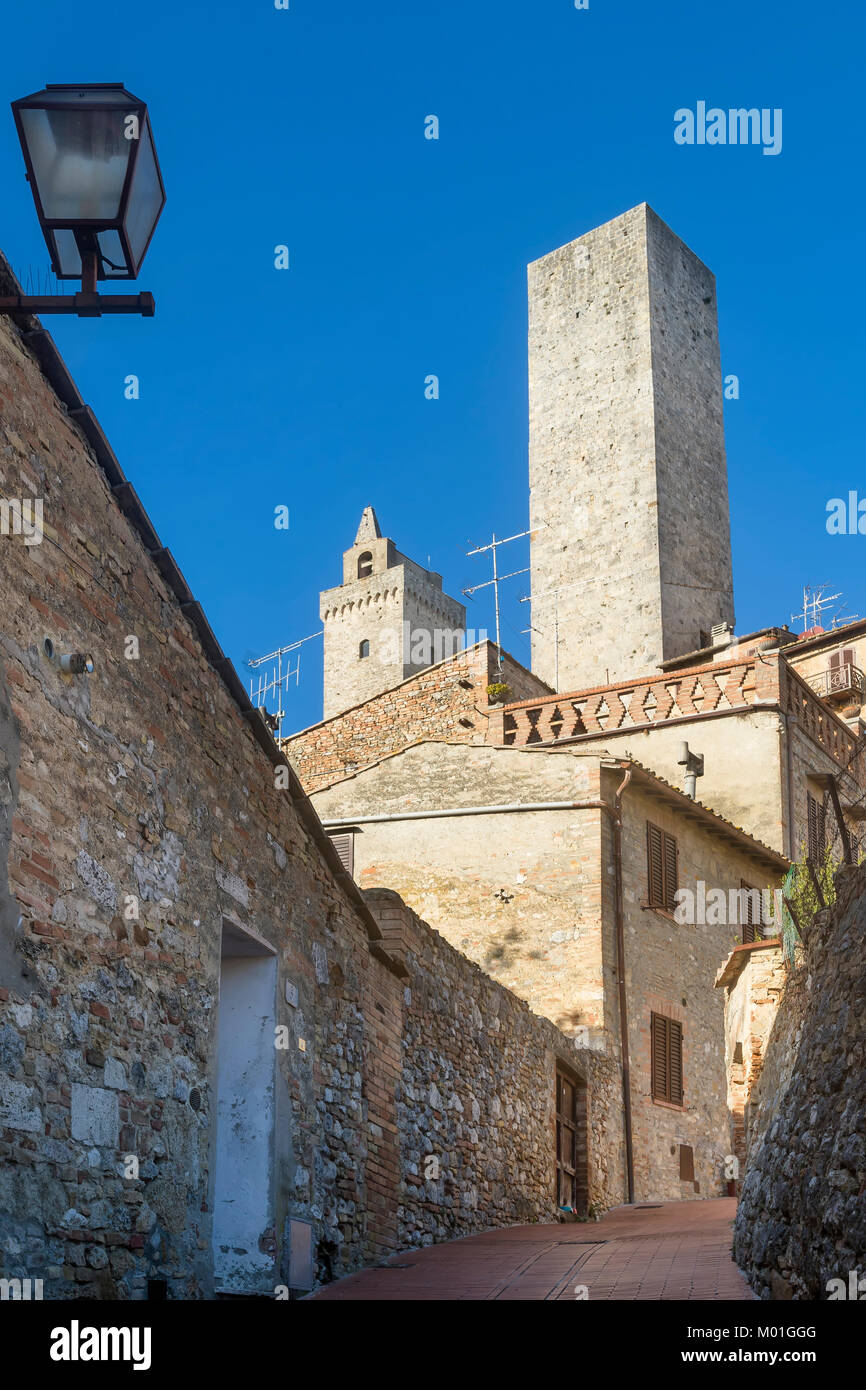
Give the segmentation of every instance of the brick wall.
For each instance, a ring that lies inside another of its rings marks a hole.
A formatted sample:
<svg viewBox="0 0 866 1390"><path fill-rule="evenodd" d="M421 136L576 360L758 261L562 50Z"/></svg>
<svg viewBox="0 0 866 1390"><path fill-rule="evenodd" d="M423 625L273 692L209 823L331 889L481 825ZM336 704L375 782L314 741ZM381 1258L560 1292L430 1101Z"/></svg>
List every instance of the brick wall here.
<svg viewBox="0 0 866 1390"><path fill-rule="evenodd" d="M496 647L486 640L419 673L391 689L285 740L283 747L307 791L312 793L423 739L432 737L469 742L485 742L488 721L486 688L496 677ZM517 699L548 693L548 687L508 656L503 653L503 676Z"/></svg>

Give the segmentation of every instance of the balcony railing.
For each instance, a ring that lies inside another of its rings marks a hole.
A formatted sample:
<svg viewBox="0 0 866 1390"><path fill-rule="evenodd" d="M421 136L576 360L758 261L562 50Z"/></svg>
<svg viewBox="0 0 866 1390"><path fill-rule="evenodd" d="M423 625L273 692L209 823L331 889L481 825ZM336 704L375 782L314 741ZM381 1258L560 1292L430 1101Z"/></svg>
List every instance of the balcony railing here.
<svg viewBox="0 0 866 1390"><path fill-rule="evenodd" d="M814 692L825 700L846 699L858 697L862 700L866 689L866 679L862 670L852 663L845 663L804 678Z"/></svg>

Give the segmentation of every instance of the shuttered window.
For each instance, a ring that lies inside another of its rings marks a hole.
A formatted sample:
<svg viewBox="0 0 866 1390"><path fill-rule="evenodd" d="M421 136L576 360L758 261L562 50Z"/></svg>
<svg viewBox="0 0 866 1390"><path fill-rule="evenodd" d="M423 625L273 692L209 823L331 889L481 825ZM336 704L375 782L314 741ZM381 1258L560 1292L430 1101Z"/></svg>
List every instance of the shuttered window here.
<svg viewBox="0 0 866 1390"><path fill-rule="evenodd" d="M820 804L816 798L807 792L807 847L808 855L816 865L822 863L826 852L826 810L823 798Z"/></svg>
<svg viewBox="0 0 866 1390"><path fill-rule="evenodd" d="M651 1013L651 1092L653 1098L681 1106L683 1099L682 1044L682 1024L661 1014Z"/></svg>
<svg viewBox="0 0 866 1390"><path fill-rule="evenodd" d="M647 822L647 878L648 902L650 906L671 909L675 908L675 896L678 885L678 852L676 839L650 822Z"/></svg>
<svg viewBox="0 0 866 1390"><path fill-rule="evenodd" d="M754 899L752 895L757 891L745 881L741 880L741 893L740 900L744 908L744 913L741 919L742 931L742 940L744 944L755 942L759 936L759 928L763 926L763 903L761 898Z"/></svg>
<svg viewBox="0 0 866 1390"><path fill-rule="evenodd" d="M837 669L842 666L854 664L855 653L853 649L846 648L831 654L829 660L829 666L830 670Z"/></svg>
<svg viewBox="0 0 866 1390"><path fill-rule="evenodd" d="M355 837L353 832L340 832L331 834L331 839L346 872L354 874L354 841Z"/></svg>

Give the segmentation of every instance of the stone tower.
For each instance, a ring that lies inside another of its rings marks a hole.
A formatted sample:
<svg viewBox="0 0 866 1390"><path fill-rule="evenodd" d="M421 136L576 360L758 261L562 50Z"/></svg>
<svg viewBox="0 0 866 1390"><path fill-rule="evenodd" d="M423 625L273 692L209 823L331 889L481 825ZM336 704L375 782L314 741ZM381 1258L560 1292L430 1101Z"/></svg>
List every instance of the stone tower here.
<svg viewBox="0 0 866 1390"><path fill-rule="evenodd" d="M320 593L320 615L324 625L324 718L328 718L395 686L419 670L452 655L464 645L465 606L443 593L441 575L423 569L398 551L391 539L383 537L373 507L365 508L353 546L343 554L343 584Z"/></svg>
<svg viewBox="0 0 866 1390"><path fill-rule="evenodd" d="M533 671L562 691L591 687L653 670L661 662L707 645L714 624L733 623L732 574L715 277L645 203L529 265L530 492Z"/></svg>

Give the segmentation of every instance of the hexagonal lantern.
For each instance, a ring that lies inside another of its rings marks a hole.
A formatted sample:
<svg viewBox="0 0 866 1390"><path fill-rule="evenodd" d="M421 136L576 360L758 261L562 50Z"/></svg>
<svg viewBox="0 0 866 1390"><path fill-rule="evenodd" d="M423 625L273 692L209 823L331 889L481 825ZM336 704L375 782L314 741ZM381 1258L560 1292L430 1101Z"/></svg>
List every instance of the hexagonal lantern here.
<svg viewBox="0 0 866 1390"><path fill-rule="evenodd" d="M84 291L94 293L97 280L136 279L166 198L145 103L124 89L122 84L58 84L11 103L38 215L58 279L81 279Z"/></svg>

